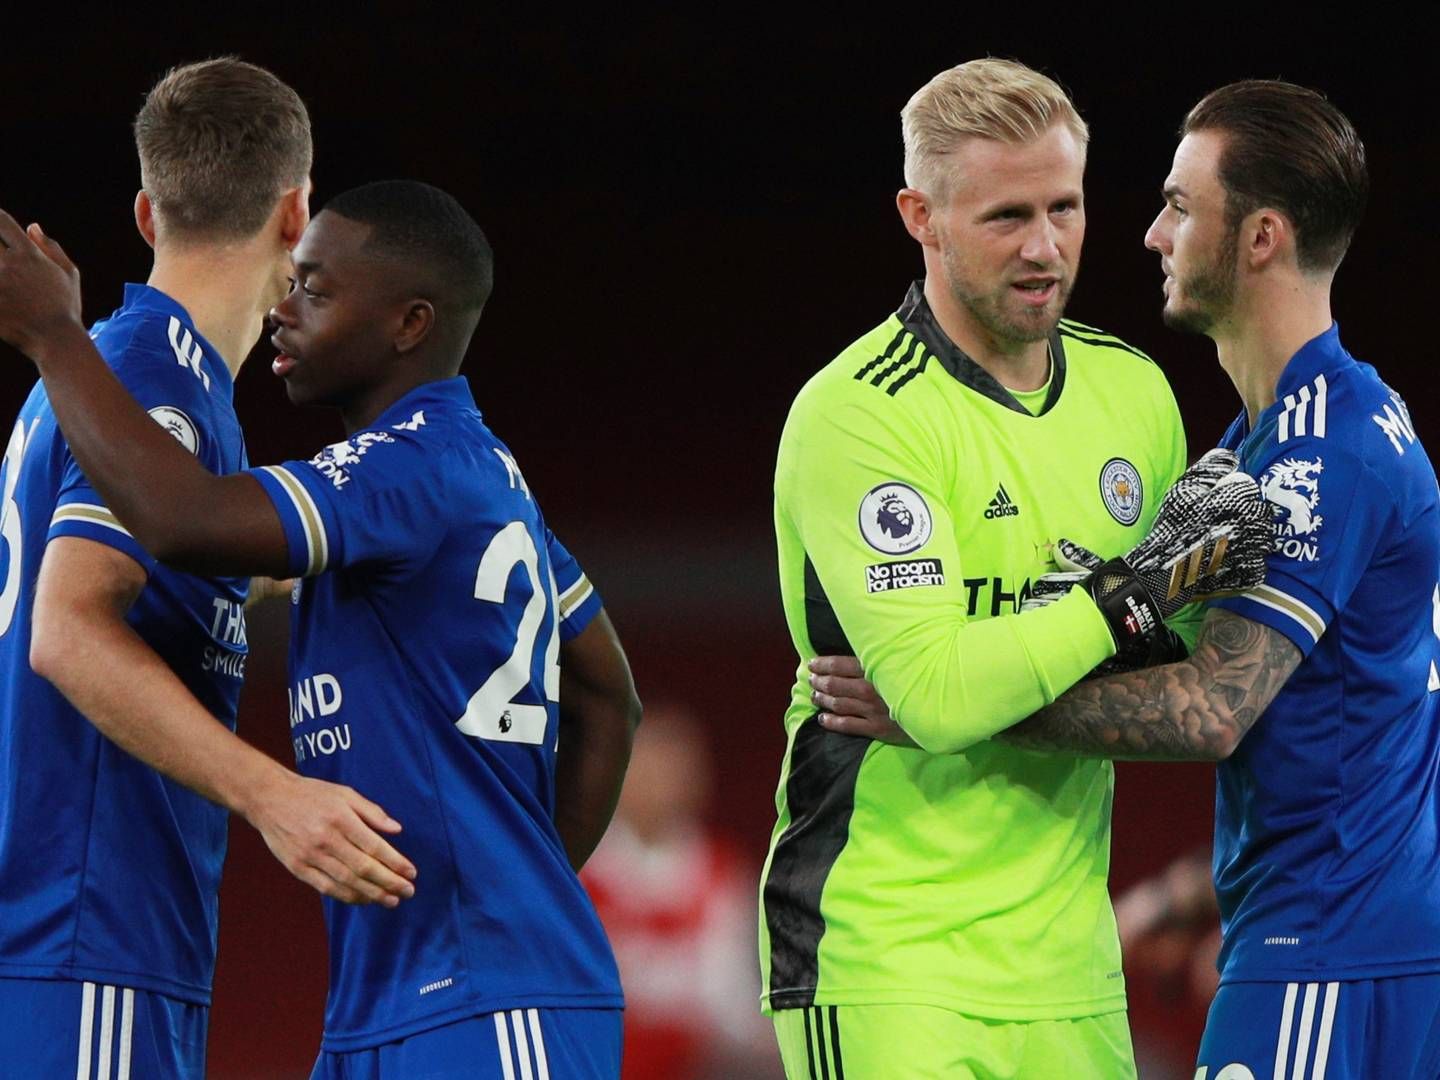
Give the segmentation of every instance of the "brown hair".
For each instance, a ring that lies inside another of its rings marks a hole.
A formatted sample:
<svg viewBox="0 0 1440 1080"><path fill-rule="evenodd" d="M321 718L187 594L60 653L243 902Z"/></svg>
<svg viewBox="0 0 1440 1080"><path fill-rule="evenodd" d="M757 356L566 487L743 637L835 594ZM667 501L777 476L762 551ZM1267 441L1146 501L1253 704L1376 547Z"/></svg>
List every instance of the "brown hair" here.
<svg viewBox="0 0 1440 1080"><path fill-rule="evenodd" d="M1236 228L1243 217L1261 207L1273 207L1288 216L1296 231L1297 262L1303 271L1331 271L1340 264L1363 214L1369 187L1364 146L1349 120L1318 92L1279 80L1244 80L1214 90L1191 109L1180 129L1181 138L1193 132L1216 131L1225 136L1218 164L1218 178L1226 193L1226 210L1229 227Z"/></svg>
<svg viewBox="0 0 1440 1080"><path fill-rule="evenodd" d="M907 185L937 197L943 197L945 183L939 160L953 151L964 137L975 136L1016 144L1025 143L1042 136L1054 122L1065 122L1082 148L1088 144L1089 130L1063 89L1054 80L1018 62L986 57L940 72L912 96L901 113L904 148L904 174Z"/></svg>
<svg viewBox="0 0 1440 1080"><path fill-rule="evenodd" d="M167 228L186 238L213 240L253 236L265 223L282 193L305 183L311 168L312 148L309 114L295 91L266 70L231 56L175 67L151 89L133 124L143 187Z"/></svg>

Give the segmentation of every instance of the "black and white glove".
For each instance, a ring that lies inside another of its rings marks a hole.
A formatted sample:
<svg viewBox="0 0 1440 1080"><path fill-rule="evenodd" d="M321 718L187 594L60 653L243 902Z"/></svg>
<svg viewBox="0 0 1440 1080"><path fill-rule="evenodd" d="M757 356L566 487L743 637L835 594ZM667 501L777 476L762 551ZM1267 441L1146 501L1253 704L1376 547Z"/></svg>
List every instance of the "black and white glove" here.
<svg viewBox="0 0 1440 1080"><path fill-rule="evenodd" d="M1242 592L1264 583L1265 559L1273 544L1272 513L1253 478L1238 470L1238 460L1232 451L1211 450L1180 477L1161 502L1149 534L1124 557L1106 561L1073 541L1057 541L1054 558L1062 571L1037 578L1024 610L1054 601L1077 585L1089 592L1109 625L1119 653L1131 658L1142 645L1148 654L1166 619L1192 600Z"/></svg>

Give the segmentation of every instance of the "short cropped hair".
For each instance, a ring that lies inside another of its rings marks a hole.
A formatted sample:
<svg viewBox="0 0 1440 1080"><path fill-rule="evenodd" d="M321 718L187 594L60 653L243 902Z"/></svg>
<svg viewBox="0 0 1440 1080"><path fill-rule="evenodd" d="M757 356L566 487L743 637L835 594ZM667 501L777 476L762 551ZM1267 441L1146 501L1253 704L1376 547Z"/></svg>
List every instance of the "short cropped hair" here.
<svg viewBox="0 0 1440 1080"><path fill-rule="evenodd" d="M971 61L939 73L911 97L901 113L904 148L904 173L906 185L936 197L943 197L946 179L941 160L954 151L964 138L973 136L1022 145L1042 136L1056 121L1066 124L1083 150L1088 144L1088 127L1059 83L1019 62L990 58Z"/></svg>
<svg viewBox="0 0 1440 1080"><path fill-rule="evenodd" d="M313 151L309 114L296 92L269 71L230 56L174 67L149 92L133 126L140 161L142 185L166 227L184 240L233 240L253 236L265 224L283 192L303 185L310 173Z"/></svg>
<svg viewBox="0 0 1440 1080"><path fill-rule="evenodd" d="M1360 222L1368 197L1369 184L1364 145L1347 117L1318 92L1279 80L1244 80L1214 90L1192 108L1181 126L1180 135L1212 130L1225 136L1218 163L1218 178L1225 191L1227 223L1233 230L1246 215L1262 207L1272 207L1287 215L1295 228L1298 267L1306 271L1332 271L1339 265Z"/></svg>
<svg viewBox="0 0 1440 1080"><path fill-rule="evenodd" d="M493 253L482 229L456 199L440 189L418 181L390 180L370 183L345 191L328 201L323 209L372 228L365 248L414 267L431 282L439 294L428 299L453 306L456 311L478 315L493 287Z"/></svg>

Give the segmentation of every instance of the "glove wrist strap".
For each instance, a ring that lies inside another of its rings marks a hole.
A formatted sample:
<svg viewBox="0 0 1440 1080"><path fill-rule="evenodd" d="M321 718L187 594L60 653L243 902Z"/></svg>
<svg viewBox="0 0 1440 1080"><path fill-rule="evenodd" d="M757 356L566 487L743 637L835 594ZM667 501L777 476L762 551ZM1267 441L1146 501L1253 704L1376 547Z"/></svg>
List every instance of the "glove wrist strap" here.
<svg viewBox="0 0 1440 1080"><path fill-rule="evenodd" d="M1136 641L1150 639L1163 625L1160 611L1140 577L1124 559L1116 558L1103 563L1084 581L1084 586L1105 618L1115 639L1117 650L1122 652Z"/></svg>

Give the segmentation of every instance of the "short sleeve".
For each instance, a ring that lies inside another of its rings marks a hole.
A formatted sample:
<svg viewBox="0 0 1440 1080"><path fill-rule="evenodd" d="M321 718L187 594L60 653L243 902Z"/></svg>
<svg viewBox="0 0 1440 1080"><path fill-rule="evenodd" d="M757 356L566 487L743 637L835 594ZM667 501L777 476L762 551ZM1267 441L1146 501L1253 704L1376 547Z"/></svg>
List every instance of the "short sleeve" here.
<svg viewBox="0 0 1440 1080"><path fill-rule="evenodd" d="M1383 538L1395 527L1396 504L1385 481L1349 450L1333 441L1311 436L1291 439L1268 448L1265 457L1250 462L1264 495L1274 509L1274 545L1266 563L1266 584L1241 596L1213 601L1215 605L1266 625L1288 637L1306 656L1313 649L1338 610L1344 607Z"/></svg>
<svg viewBox="0 0 1440 1080"><path fill-rule="evenodd" d="M290 574L309 577L331 570L368 564L418 562L433 554L445 532L447 519L445 448L426 445L406 431L363 431L350 439L327 447L313 458L250 470L276 506L287 539Z"/></svg>
<svg viewBox="0 0 1440 1080"><path fill-rule="evenodd" d="M131 339L110 366L132 397L162 426L214 473L224 471L220 460L217 435L208 428L213 414L213 404L207 399L208 389L193 369L176 364L173 356L136 343ZM51 519L47 540L65 536L82 538L103 544L128 554L150 574L157 563L112 513L76 463L66 445L55 511Z"/></svg>
<svg viewBox="0 0 1440 1080"><path fill-rule="evenodd" d="M603 606L600 596L574 557L547 526L545 531L551 567L555 580L560 622L561 640L568 641L579 635L595 617Z"/></svg>

